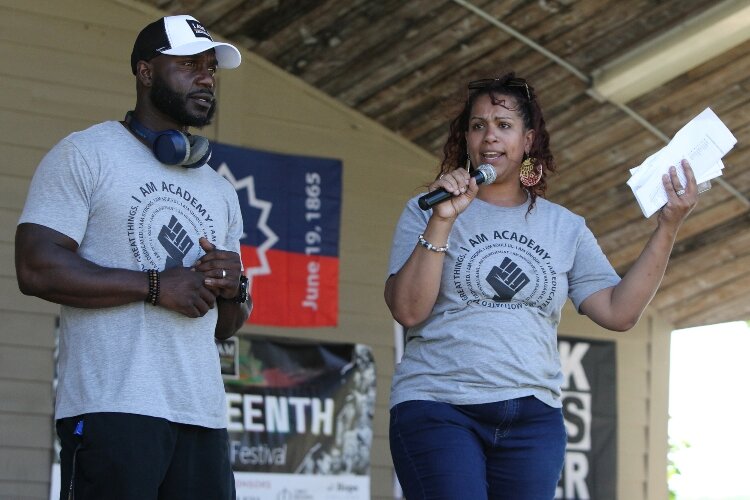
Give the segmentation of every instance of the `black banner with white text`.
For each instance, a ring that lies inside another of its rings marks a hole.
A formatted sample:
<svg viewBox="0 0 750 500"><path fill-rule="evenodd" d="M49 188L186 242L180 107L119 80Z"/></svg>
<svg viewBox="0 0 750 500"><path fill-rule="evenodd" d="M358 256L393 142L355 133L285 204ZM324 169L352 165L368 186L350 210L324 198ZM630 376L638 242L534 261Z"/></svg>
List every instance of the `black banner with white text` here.
<svg viewBox="0 0 750 500"><path fill-rule="evenodd" d="M561 500L616 499L617 464L616 350L614 341L587 340L575 338L559 337L558 344L564 378L562 389L563 409L568 440L565 462L555 498Z"/></svg>

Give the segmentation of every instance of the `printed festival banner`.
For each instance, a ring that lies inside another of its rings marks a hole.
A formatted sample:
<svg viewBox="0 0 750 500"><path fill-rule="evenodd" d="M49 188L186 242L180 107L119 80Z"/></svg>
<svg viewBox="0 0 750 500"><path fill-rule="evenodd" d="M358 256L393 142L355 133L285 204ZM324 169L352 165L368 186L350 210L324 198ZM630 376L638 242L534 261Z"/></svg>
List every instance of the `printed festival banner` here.
<svg viewBox="0 0 750 500"><path fill-rule="evenodd" d="M339 160L271 153L212 142L211 165L234 186L239 198L244 224L244 234L241 240L241 255L254 303L249 323L272 326L303 327L336 326L338 317L339 236L342 183L342 165Z"/></svg>
<svg viewBox="0 0 750 500"><path fill-rule="evenodd" d="M564 468L557 489L555 498L567 500L616 499L617 468L616 347L614 341L605 341L560 337L558 343L564 379L562 387L563 409L568 440Z"/></svg>
<svg viewBox="0 0 750 500"><path fill-rule="evenodd" d="M376 377L374 358L367 345L311 342L248 334L241 334L225 341L217 341L227 396L230 444L230 456L235 474L238 499L268 500L287 499L314 500L365 500L370 498L370 449L373 435L372 422L375 409Z"/></svg>

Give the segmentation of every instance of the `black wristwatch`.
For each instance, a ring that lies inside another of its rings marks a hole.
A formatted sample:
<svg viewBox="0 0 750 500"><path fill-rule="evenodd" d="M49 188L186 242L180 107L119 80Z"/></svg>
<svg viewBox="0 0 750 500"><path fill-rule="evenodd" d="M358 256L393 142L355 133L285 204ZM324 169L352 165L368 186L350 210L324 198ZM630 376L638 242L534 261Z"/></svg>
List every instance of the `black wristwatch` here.
<svg viewBox="0 0 750 500"><path fill-rule="evenodd" d="M239 287L238 294L234 297L233 301L236 303L245 303L248 298L248 285L249 281L247 277L242 274L239 279L240 282Z"/></svg>

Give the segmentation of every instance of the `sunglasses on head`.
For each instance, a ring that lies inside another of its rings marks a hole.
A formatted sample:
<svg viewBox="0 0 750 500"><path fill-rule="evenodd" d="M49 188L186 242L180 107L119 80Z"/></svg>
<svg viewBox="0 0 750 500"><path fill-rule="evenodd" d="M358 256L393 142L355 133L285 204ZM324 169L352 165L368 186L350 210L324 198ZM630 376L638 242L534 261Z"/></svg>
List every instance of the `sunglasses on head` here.
<svg viewBox="0 0 750 500"><path fill-rule="evenodd" d="M503 80L499 79L487 79L482 79L469 82L468 87L469 90L485 89L494 86L517 87L522 87L526 90L527 99L531 102L531 93L528 85L524 80L513 78L507 80L501 85L497 84Z"/></svg>

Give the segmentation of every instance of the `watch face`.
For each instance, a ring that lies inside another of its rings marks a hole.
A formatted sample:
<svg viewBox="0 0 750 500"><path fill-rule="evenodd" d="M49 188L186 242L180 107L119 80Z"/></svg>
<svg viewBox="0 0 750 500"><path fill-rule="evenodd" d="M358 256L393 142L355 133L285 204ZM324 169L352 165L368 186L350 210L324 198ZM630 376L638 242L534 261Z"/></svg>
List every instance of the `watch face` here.
<svg viewBox="0 0 750 500"><path fill-rule="evenodd" d="M248 279L244 276L240 276L240 282L238 294L236 298L236 302L243 303L247 301L248 297Z"/></svg>

